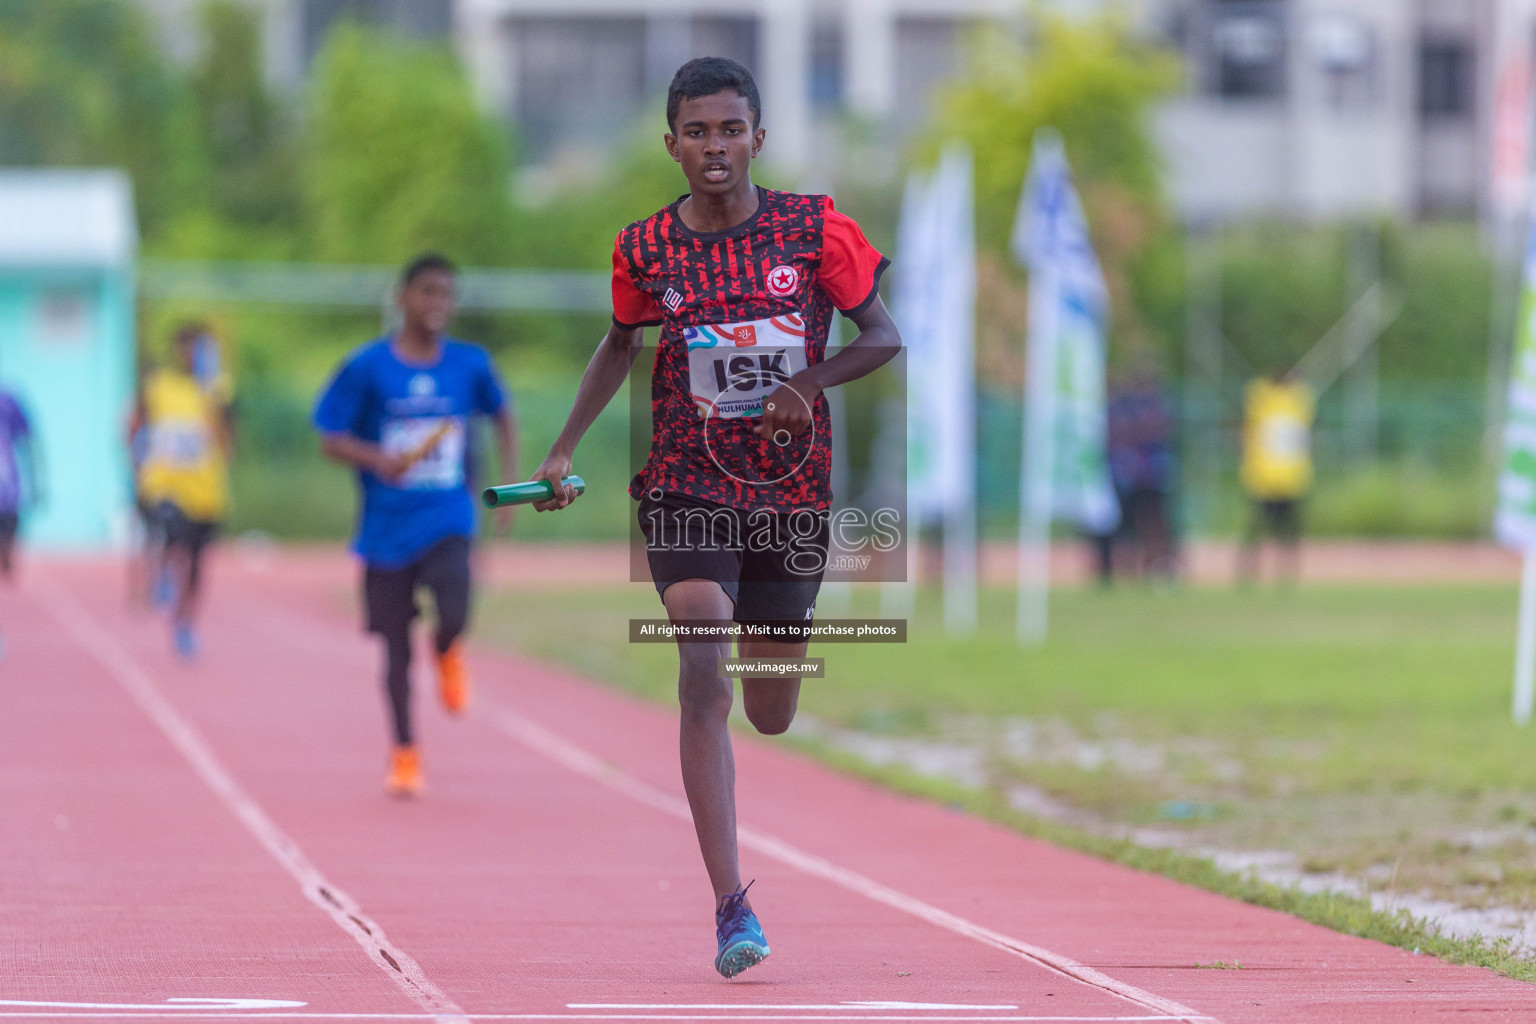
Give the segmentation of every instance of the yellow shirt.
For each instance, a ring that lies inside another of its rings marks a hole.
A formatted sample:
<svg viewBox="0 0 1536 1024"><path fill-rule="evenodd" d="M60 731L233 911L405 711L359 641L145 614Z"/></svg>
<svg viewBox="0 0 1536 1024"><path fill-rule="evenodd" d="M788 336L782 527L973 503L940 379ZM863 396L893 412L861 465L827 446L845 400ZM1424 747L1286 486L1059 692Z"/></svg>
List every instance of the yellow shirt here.
<svg viewBox="0 0 1536 1024"><path fill-rule="evenodd" d="M1251 497L1260 500L1291 500L1305 496L1314 478L1310 449L1311 431L1315 408L1311 390L1301 382L1279 383L1266 378L1250 382L1245 396L1241 476L1243 485Z"/></svg>
<svg viewBox="0 0 1536 1024"><path fill-rule="evenodd" d="M148 506L170 501L193 521L217 521L223 517L229 500L225 459L220 439L223 404L215 394L203 390L193 376L173 370L160 370L145 382L144 401L147 436L146 453L139 472L139 496Z"/></svg>

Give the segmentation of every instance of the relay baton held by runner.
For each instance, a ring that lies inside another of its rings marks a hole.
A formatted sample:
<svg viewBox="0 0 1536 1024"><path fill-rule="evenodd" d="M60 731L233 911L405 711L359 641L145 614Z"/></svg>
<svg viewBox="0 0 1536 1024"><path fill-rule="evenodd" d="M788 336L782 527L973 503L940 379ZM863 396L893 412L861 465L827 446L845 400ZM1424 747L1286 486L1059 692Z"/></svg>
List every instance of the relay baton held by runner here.
<svg viewBox="0 0 1536 1024"><path fill-rule="evenodd" d="M554 498L553 486L546 480L538 480L486 488L482 494L482 501L485 507L494 508L504 505L524 504ZM584 494L585 486L584 480L579 476L573 475L564 478L562 483L574 489L577 494Z"/></svg>
<svg viewBox="0 0 1536 1024"><path fill-rule="evenodd" d="M428 457L436 447L448 434L452 428L453 423L445 421L437 427L426 437L415 446L404 453L403 469L409 470Z"/></svg>

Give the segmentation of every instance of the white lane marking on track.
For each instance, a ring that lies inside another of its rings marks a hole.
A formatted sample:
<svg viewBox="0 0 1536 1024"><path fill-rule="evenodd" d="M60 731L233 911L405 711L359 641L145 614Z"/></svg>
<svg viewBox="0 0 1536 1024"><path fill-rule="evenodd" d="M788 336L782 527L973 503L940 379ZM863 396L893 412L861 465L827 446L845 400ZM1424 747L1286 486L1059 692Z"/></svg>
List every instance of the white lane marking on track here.
<svg viewBox="0 0 1536 1024"><path fill-rule="evenodd" d="M303 1001L251 998L190 997L170 997L160 1003L150 1004L0 999L0 1006L51 1008L77 1008L103 1010L175 1010L182 1011L205 1010L242 1010L295 1009L309 1005Z"/></svg>
<svg viewBox="0 0 1536 1024"><path fill-rule="evenodd" d="M834 1004L776 1004L766 1003L700 1004L584 1003L566 1003L568 1009L619 1009L772 1010L947 1010L999 1011L1020 1009L1016 1004L956 1004L898 1001L863 1000L859 1001L845 1001Z"/></svg>
<svg viewBox="0 0 1536 1024"><path fill-rule="evenodd" d="M364 949L372 962L418 1005L443 1024L460 1024L467 1015L427 977L417 961L388 941L380 925L368 918L351 898L326 878L302 851L238 784L194 726L173 707L129 652L61 586L48 581L41 602L76 643L104 667L190 764L194 771L256 839L299 884L305 898L325 912Z"/></svg>
<svg viewBox="0 0 1536 1024"><path fill-rule="evenodd" d="M777 837L745 825L738 825L738 842L802 871L951 931L1023 958L1072 980L1180 1021L1220 1024L1214 1018L1121 981L1067 957L986 928L802 850ZM693 817L685 799L673 795L629 775L546 728L492 700L481 699L492 723L511 737L576 772L619 791L651 807L691 822Z"/></svg>
<svg viewBox="0 0 1536 1024"><path fill-rule="evenodd" d="M1172 1020L1198 1024L1220 1024L1218 1019L1113 978L1065 956L988 929L801 850L776 837L744 825L738 825L738 841L802 871L962 935L1033 962L1068 979L1103 991L1160 1014L1152 1017L1112 1018L1041 1018L1037 1019L1085 1019ZM637 779L541 725L482 694L476 696L494 726L525 745L573 771L619 791L650 807L692 823L692 813L685 800ZM277 601L262 600L270 612L290 621L292 628L314 630L316 641L328 645L333 639Z"/></svg>
<svg viewBox="0 0 1536 1024"><path fill-rule="evenodd" d="M1161 1015L1103 1016L1039 1015L1033 1016L947 1016L847 1015L778 1015L582 1014L477 1014L468 1014L463 1020L468 1022L505 1020L552 1021L636 1020L641 1021L841 1021L1044 1022L1176 1022L1188 1019ZM428 1021L438 1019L425 1014L346 1013L222 1013L209 1014L206 1019L378 1020ZM50 1012L22 1013L0 1012L0 1019L14 1017L39 1018L145 1019L160 1020L186 1018L187 1014L165 1013Z"/></svg>

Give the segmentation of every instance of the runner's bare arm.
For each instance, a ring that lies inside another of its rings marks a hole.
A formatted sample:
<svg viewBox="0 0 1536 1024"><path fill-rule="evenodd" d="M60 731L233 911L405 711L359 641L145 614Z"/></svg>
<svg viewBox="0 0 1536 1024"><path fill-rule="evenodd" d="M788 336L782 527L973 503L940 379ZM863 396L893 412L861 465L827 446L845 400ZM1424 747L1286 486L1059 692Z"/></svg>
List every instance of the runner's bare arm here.
<svg viewBox="0 0 1536 1024"><path fill-rule="evenodd" d="M516 422L510 407L504 405L502 409L493 416L493 430L495 434L500 458L501 480L517 480ZM510 533L514 509L512 505L498 511L497 528L504 533Z"/></svg>
<svg viewBox="0 0 1536 1024"><path fill-rule="evenodd" d="M147 425L147 414L145 390L145 381L147 374L142 370L135 381L134 402L128 426L128 434L127 439L130 447L139 431Z"/></svg>
<svg viewBox="0 0 1536 1024"><path fill-rule="evenodd" d="M228 460L233 457L235 441L235 428L234 409L232 404L228 402L220 402L215 415L214 427L216 439L224 458Z"/></svg>
<svg viewBox="0 0 1536 1024"><path fill-rule="evenodd" d="M532 504L535 510L543 511L563 508L576 498L575 490L562 485L561 480L570 474L573 454L584 434L622 386L643 344L644 327L622 327L617 321L611 323L582 377L574 404L565 425L546 458L529 479L549 481L554 490L553 499Z"/></svg>
<svg viewBox="0 0 1536 1024"><path fill-rule="evenodd" d="M793 436L801 433L811 425L811 412L817 398L827 388L866 376L893 358L902 345L898 330L878 294L869 305L852 318L861 331L850 343L822 362L799 372L767 397L762 422L755 430L761 437L772 438L782 429Z"/></svg>
<svg viewBox="0 0 1536 1024"><path fill-rule="evenodd" d="M403 453L392 456L386 455L381 446L358 438L350 434L337 432L322 434L322 452L329 458L373 473L382 479L388 480L400 476L408 467L409 453Z"/></svg>

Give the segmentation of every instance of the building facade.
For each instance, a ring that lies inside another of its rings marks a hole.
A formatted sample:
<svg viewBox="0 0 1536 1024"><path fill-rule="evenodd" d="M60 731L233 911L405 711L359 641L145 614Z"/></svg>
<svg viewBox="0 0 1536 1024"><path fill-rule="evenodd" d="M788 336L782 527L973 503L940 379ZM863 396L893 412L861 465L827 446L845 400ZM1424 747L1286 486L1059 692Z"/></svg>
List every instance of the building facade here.
<svg viewBox="0 0 1536 1024"><path fill-rule="evenodd" d="M751 67L759 80L772 161L783 171L817 174L818 128L851 114L883 133L922 121L934 83L958 68L961 26L980 19L998 17L1012 7L1007 0L501 0L457 0L456 29L461 49L481 90L496 109L517 120L531 153L550 158L569 143L602 144L627 131L637 118L656 111L674 69L691 57L707 54L729 56Z"/></svg>
<svg viewBox="0 0 1536 1024"><path fill-rule="evenodd" d="M94 550L125 540L130 521L132 487L124 437L134 389L135 262L137 241L130 182L116 171L48 169L44 170L0 170L0 383L17 394L28 412L43 471L41 505L23 516L27 544L54 550Z"/></svg>
<svg viewBox="0 0 1536 1024"><path fill-rule="evenodd" d="M1530 51L1536 43L1536 0L1047 0L1064 13L1122 9L1148 37L1182 54L1187 68L1186 87L1159 110L1156 124L1177 205L1193 220L1220 220L1260 215L1315 219L1383 214L1401 216L1484 213L1523 206L1529 193L1523 155L1529 148ZM735 57L758 74L771 142L766 157L791 179L815 186L852 167L864 174L894 173L901 142L929 113L933 87L962 66L967 26L1019 16L1021 0L250 0L267 10L268 63L277 82L299 83L331 24L348 16L420 35L451 37L488 108L517 124L524 157L563 176L599 161L658 109L670 73L685 59L707 53ZM839 165L836 156L850 122L877 144ZM142 0L169 11L190 0Z"/></svg>
<svg viewBox="0 0 1536 1024"><path fill-rule="evenodd" d="M1380 214L1408 216L1487 212L1494 202L1492 153L1497 140L1500 84L1524 73L1523 117L1529 118L1529 51L1536 38L1536 5L1527 0L1187 0L1165 4L1157 16L1159 32L1188 59L1187 93L1166 104L1157 121L1179 207L1195 218L1229 218L1262 213L1312 219Z"/></svg>

